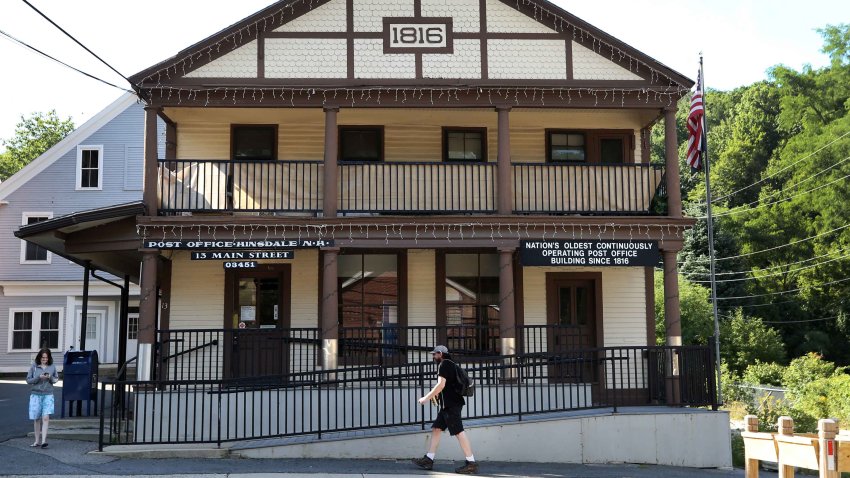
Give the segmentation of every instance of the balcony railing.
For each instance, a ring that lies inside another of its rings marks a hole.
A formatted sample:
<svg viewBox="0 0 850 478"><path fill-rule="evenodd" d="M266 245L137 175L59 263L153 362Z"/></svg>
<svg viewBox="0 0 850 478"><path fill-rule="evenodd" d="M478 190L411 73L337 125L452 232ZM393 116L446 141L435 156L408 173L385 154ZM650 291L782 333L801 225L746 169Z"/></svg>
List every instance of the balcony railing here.
<svg viewBox="0 0 850 478"><path fill-rule="evenodd" d="M253 212L315 214L323 209L323 162L316 161L160 160L158 184L159 210L162 214L193 212ZM491 214L497 212L498 194L497 165L493 163L441 162L382 162L378 163L343 163L338 165L337 210L342 213L361 214ZM656 200L665 195L663 165L641 164L600 165L593 164L513 163L513 212L517 214L661 214Z"/></svg>

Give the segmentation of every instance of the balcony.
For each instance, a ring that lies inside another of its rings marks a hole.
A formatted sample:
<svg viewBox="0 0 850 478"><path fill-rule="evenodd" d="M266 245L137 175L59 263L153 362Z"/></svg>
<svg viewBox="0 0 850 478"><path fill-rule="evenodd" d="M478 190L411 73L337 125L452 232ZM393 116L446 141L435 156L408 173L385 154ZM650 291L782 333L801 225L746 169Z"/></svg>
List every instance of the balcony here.
<svg viewBox="0 0 850 478"><path fill-rule="evenodd" d="M165 160L159 160L158 193L160 214L195 213L285 213L313 215L323 210L324 164L320 161ZM346 162L337 166L337 210L344 214L438 215L443 214L496 214L499 194L497 164L474 162L384 162L354 163ZM655 164L582 164L512 163L512 207L514 214L555 215L570 214L603 215L664 215L661 198L667 196L664 182L665 166Z"/></svg>

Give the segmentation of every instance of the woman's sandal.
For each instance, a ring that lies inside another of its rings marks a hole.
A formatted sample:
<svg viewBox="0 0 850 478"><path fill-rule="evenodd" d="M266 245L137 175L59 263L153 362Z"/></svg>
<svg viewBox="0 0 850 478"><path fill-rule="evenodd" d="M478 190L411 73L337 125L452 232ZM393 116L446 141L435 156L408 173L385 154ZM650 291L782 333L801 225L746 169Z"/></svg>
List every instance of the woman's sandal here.
<svg viewBox="0 0 850 478"><path fill-rule="evenodd" d="M48 447L48 443L46 442L43 443L39 446L43 449Z"/></svg>
<svg viewBox="0 0 850 478"><path fill-rule="evenodd" d="M34 443L29 446L32 447L36 447L36 448L41 446L42 445L37 442Z"/></svg>

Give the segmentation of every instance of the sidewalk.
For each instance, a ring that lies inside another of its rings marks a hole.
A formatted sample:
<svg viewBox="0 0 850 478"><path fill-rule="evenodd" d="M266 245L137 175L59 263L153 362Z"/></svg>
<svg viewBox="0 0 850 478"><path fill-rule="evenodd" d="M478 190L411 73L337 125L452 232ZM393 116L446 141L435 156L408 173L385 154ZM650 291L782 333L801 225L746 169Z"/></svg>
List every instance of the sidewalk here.
<svg viewBox="0 0 850 478"><path fill-rule="evenodd" d="M261 478L272 477L295 478L316 478L320 476L334 478L383 478L417 476L457 476L451 471L461 463L440 462L438 457L435 470L431 472L420 470L410 463L408 458L396 460L337 460L331 459L273 460L219 459L139 459L119 458L89 453L97 448L94 443L66 440L49 440L50 447L46 449L29 448L29 438L16 438L0 444L0 477L62 476L66 478L115 476L124 477L156 477ZM499 477L566 478L697 478L744 477L744 470L707 470L625 464L617 465L577 465L522 463L488 463L482 463L480 476ZM762 472L761 477L776 477L775 473ZM411 457L419 454L412 450Z"/></svg>

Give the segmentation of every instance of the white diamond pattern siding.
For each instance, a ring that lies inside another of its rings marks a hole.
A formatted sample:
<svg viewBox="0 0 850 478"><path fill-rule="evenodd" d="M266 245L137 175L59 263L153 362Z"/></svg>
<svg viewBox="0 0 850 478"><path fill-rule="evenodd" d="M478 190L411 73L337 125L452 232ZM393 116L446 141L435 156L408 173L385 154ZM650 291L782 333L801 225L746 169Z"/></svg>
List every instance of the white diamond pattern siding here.
<svg viewBox="0 0 850 478"><path fill-rule="evenodd" d="M425 17L453 17L453 31L458 32L480 32L479 0L422 0L422 15Z"/></svg>
<svg viewBox="0 0 850 478"><path fill-rule="evenodd" d="M481 78L481 53L479 40L454 40L454 54L423 54L423 77L428 78Z"/></svg>
<svg viewBox="0 0 850 478"><path fill-rule="evenodd" d="M415 55L411 54L399 54L383 55L383 39L354 39L354 66L356 78L378 79L383 78L415 78L416 74Z"/></svg>
<svg viewBox="0 0 850 478"><path fill-rule="evenodd" d="M573 71L574 79L585 80L642 80L642 78L625 68L613 62L609 59L574 41L572 42L573 56Z"/></svg>
<svg viewBox="0 0 850 478"><path fill-rule="evenodd" d="M268 38L265 43L265 77L270 78L347 78L347 47L345 39L276 39Z"/></svg>
<svg viewBox="0 0 850 478"><path fill-rule="evenodd" d="M488 45L489 78L494 79L534 79L539 80L566 79L566 49L564 40L524 40L490 39Z"/></svg>
<svg viewBox="0 0 850 478"><path fill-rule="evenodd" d="M383 32L383 17L413 17L414 13L414 0L354 0L354 30L357 32Z"/></svg>
<svg viewBox="0 0 850 478"><path fill-rule="evenodd" d="M346 31L346 0L333 0L298 18L277 28L274 32L342 32Z"/></svg>
<svg viewBox="0 0 850 478"><path fill-rule="evenodd" d="M520 12L515 8L507 5L497 0L487 0L486 7L487 28L490 33L553 33L556 31L544 25Z"/></svg>
<svg viewBox="0 0 850 478"><path fill-rule="evenodd" d="M258 45L257 41L252 41L193 71L186 74L185 77L190 78L256 78L258 74L257 67L257 51Z"/></svg>

